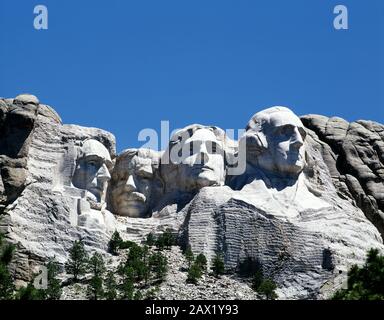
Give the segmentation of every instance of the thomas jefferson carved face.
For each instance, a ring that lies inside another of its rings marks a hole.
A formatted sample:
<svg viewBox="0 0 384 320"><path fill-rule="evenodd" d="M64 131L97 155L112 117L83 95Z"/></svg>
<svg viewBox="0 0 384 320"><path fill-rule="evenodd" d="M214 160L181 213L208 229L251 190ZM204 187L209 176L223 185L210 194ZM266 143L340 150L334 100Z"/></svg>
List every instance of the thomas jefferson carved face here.
<svg viewBox="0 0 384 320"><path fill-rule="evenodd" d="M181 163L185 165L184 167L185 179L193 181L199 188L215 185L223 185L225 177L224 154L222 142L218 140L214 133L208 129L203 128L195 131L191 137L186 140L183 149L184 151Z"/></svg>
<svg viewBox="0 0 384 320"><path fill-rule="evenodd" d="M305 151L304 144L306 133L303 125L298 117L291 111L287 108L281 107L275 107L259 112L253 117L248 125L246 134L247 140L247 161L259 167L264 170L284 176L296 176L304 169L305 163Z"/></svg>
<svg viewBox="0 0 384 320"><path fill-rule="evenodd" d="M85 141L80 151L79 157L78 157L75 171L72 179L72 183L76 188L87 190L94 198L93 200L97 202L101 202L105 200L105 196L107 184L111 177L109 173L108 166L111 166L112 162L108 151L104 145L97 141L92 139L90 139Z"/></svg>
<svg viewBox="0 0 384 320"><path fill-rule="evenodd" d="M135 149L129 149L118 156L114 170L111 185L111 201L116 214L124 216L135 217L146 217L148 213L152 195L154 174L152 164L153 160L149 154L146 154Z"/></svg>
<svg viewBox="0 0 384 320"><path fill-rule="evenodd" d="M161 164L161 173L164 180L166 189L178 192L194 192L206 186L215 186L224 184L225 176L226 172L225 167L225 148L227 140L224 131L218 128L195 124L186 127L176 132L172 137L169 144L169 148L164 153Z"/></svg>

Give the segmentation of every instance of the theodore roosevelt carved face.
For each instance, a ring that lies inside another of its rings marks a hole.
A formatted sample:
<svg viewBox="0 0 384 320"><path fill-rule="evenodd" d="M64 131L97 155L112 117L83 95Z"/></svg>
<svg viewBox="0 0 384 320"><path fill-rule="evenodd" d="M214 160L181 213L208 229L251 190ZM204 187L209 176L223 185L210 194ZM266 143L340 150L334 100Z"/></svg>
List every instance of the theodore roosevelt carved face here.
<svg viewBox="0 0 384 320"><path fill-rule="evenodd" d="M147 149L129 149L124 151L117 157L115 167L113 171L111 185L111 202L115 213L119 215L140 218L148 216L154 190L155 167L157 166L159 161L158 156L154 151Z"/></svg>

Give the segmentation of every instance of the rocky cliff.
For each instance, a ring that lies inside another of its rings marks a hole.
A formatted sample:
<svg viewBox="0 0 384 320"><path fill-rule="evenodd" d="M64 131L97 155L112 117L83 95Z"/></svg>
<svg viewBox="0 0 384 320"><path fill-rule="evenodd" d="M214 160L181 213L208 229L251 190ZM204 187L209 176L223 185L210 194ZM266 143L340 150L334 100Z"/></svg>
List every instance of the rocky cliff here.
<svg viewBox="0 0 384 320"><path fill-rule="evenodd" d="M132 148L116 155L114 135L103 130L63 124L55 111L30 95L22 95L12 99L0 99L0 195L1 231L9 242L18 244L12 268L16 280L21 283L30 280L35 267L53 257L63 265L74 240L82 239L90 252L96 250L107 256L107 243L113 231L117 229L125 240L142 241L149 232L160 232L170 227L177 236L181 247L191 246L194 252L203 252L210 262L217 253L223 255L227 274L249 276L260 269L277 283L279 297L290 299L326 298L345 281L348 268L353 264L363 264L367 250L374 247L383 251L384 219L383 213L384 201L384 126L373 122L363 121L349 123L342 119L311 115L298 118L286 108L272 108L255 115L248 124L245 136L238 142L229 140L220 128L192 124L171 138L169 148L161 153ZM229 160L236 156L240 159L242 141L246 141L246 166L242 174L231 176ZM180 151L186 146L189 153L179 162L164 158L180 145Z"/></svg>

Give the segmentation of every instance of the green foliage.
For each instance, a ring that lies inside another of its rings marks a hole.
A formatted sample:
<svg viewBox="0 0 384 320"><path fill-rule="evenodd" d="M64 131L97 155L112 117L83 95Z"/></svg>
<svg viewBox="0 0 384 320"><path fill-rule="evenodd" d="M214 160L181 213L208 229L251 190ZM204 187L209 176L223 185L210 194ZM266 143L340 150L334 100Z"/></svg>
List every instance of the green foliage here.
<svg viewBox="0 0 384 320"><path fill-rule="evenodd" d="M274 300L278 297L275 291L277 287L274 281L268 278L265 278L261 269L260 269L256 271L252 280L252 289L258 293L264 296L268 300Z"/></svg>
<svg viewBox="0 0 384 320"><path fill-rule="evenodd" d="M261 270L258 270L254 275L253 279L252 280L252 286L253 290L258 291L258 289L262 283L264 279L263 274Z"/></svg>
<svg viewBox="0 0 384 320"><path fill-rule="evenodd" d="M148 285L149 280L155 280L156 282L163 281L168 271L167 258L160 252L155 252L151 254L148 246L146 245L142 246L132 243L128 252L126 261L119 264L118 273L121 278L121 282L117 287L120 293L120 298L129 300L136 299L142 300L144 298L140 289L135 290L135 286L139 287L143 285L143 280L145 285ZM112 287L115 287L115 282L112 281ZM115 296L113 293L112 298ZM112 275L108 276L112 278Z"/></svg>
<svg viewBox="0 0 384 320"><path fill-rule="evenodd" d="M88 285L87 290L87 294L89 298L93 300L97 300L104 296L103 285L103 275L105 272L105 264L102 256L98 253L94 253L92 257L88 260L87 267L88 271L92 273L92 277Z"/></svg>
<svg viewBox="0 0 384 320"><path fill-rule="evenodd" d="M93 255L88 261L87 263L87 267L88 271L92 273L94 277L102 277L105 271L106 270L105 265L103 258L100 253L95 252Z"/></svg>
<svg viewBox="0 0 384 320"><path fill-rule="evenodd" d="M215 276L218 277L223 274L224 274L225 270L224 260L220 254L216 254L212 263L212 270Z"/></svg>
<svg viewBox="0 0 384 320"><path fill-rule="evenodd" d="M146 240L146 244L151 247L152 246L154 246L156 242L156 240L154 235L152 232L148 234Z"/></svg>
<svg viewBox="0 0 384 320"><path fill-rule="evenodd" d="M129 249L133 246L137 245L137 244L131 241L122 241L119 248L123 250L124 249Z"/></svg>
<svg viewBox="0 0 384 320"><path fill-rule="evenodd" d="M162 281L164 280L168 270L168 262L166 257L160 252L156 252L149 257L149 266L151 271L155 273L155 276L158 281Z"/></svg>
<svg viewBox="0 0 384 320"><path fill-rule="evenodd" d="M259 287L258 286L257 292L264 295L265 296L267 300L274 300L278 297L275 291L277 287L275 283L275 282L270 279L266 279L264 280L263 280Z"/></svg>
<svg viewBox="0 0 384 320"><path fill-rule="evenodd" d="M204 254L202 253L198 254L195 260L195 263L199 266L202 272L205 272L207 268L207 260Z"/></svg>
<svg viewBox="0 0 384 320"><path fill-rule="evenodd" d="M168 228L168 229L164 230L166 231L160 235L156 241L156 245L159 250L163 250L164 248L168 250L170 250L173 245L176 245L176 240L173 234L172 235L172 230Z"/></svg>
<svg viewBox="0 0 384 320"><path fill-rule="evenodd" d="M123 241L118 231L115 231L112 236L108 244L108 251L112 254L114 255L118 255L118 249L119 249L121 244Z"/></svg>
<svg viewBox="0 0 384 320"><path fill-rule="evenodd" d="M201 278L203 273L207 270L207 260L204 254L201 253L197 255L195 259L193 259L193 253L190 247L191 246L189 246L184 253L188 262L189 266L188 270L187 281L189 283L197 284L199 279Z"/></svg>
<svg viewBox="0 0 384 320"><path fill-rule="evenodd" d="M92 300L98 300L102 297L104 296L103 285L103 279L99 276L95 276L93 277L92 277L87 287L87 296Z"/></svg>
<svg viewBox="0 0 384 320"><path fill-rule="evenodd" d="M14 290L13 278L12 277L8 270L7 266L3 264L0 263L0 300L8 300L12 299Z"/></svg>
<svg viewBox="0 0 384 320"><path fill-rule="evenodd" d="M378 249L371 249L368 253L366 261L362 267L358 267L357 265L352 266L348 273L348 285L346 290L340 289L342 290L337 291L333 297L334 300L384 300L384 256L379 254Z"/></svg>
<svg viewBox="0 0 384 320"><path fill-rule="evenodd" d="M200 264L199 266L196 262L192 264L188 271L187 280L188 284L189 283L197 284L202 275L202 270Z"/></svg>
<svg viewBox="0 0 384 320"><path fill-rule="evenodd" d="M13 298L13 294L15 289L12 277L8 269L8 265L12 259L15 247L13 245L5 244L3 240L3 235L0 234L0 300L9 300Z"/></svg>
<svg viewBox="0 0 384 320"><path fill-rule="evenodd" d="M147 260L148 248L146 247L142 247L134 243L130 248L126 262L121 266L122 272L124 274L124 270L128 268L132 269L132 276L134 281L140 281L144 280L147 281L149 276L149 269L148 265L146 261Z"/></svg>
<svg viewBox="0 0 384 320"><path fill-rule="evenodd" d="M122 299L128 300L132 300L134 296L134 276L135 270L131 267L126 267L124 270L123 278L122 282L120 286L121 296Z"/></svg>
<svg viewBox="0 0 384 320"><path fill-rule="evenodd" d="M156 287L149 289L146 293L144 299L147 300L154 300L156 298L157 294L158 290L159 292L159 288L157 285Z"/></svg>
<svg viewBox="0 0 384 320"><path fill-rule="evenodd" d="M109 271L106 276L104 280L105 286L105 290L104 295L107 300L115 300L117 297L117 283L113 272L111 271Z"/></svg>
<svg viewBox="0 0 384 320"><path fill-rule="evenodd" d="M143 300L143 296L141 292L142 291L136 290L135 295L134 293L134 298L132 299L137 300Z"/></svg>
<svg viewBox="0 0 384 320"><path fill-rule="evenodd" d="M118 231L115 231L112 236L109 242L108 246L108 250L111 254L116 255L118 255L120 250L128 249L137 244L131 241L123 241Z"/></svg>
<svg viewBox="0 0 384 320"><path fill-rule="evenodd" d="M47 269L48 285L47 289L45 291L46 299L49 300L59 300L62 294L61 283L57 278L57 276L59 272L59 266L57 262L53 260L50 260L47 265Z"/></svg>
<svg viewBox="0 0 384 320"><path fill-rule="evenodd" d="M11 262L15 248L15 246L11 244L7 245L6 244L2 250L1 249L0 259L0 263L4 264L2 265L7 265Z"/></svg>
<svg viewBox="0 0 384 320"><path fill-rule="evenodd" d="M153 280L157 283L164 280L168 270L168 263L166 257L160 252L154 252L153 254L148 245L153 244L152 240L156 241L149 235L149 241L146 241L146 244L142 246L130 241L125 241L129 250L127 253L127 259L121 262L117 269L117 272L119 276L117 281L112 273L108 274L105 280L105 295L106 299L111 300L118 298L128 300L137 299L141 300L147 297L143 297L143 287L146 286L151 285ZM169 243L165 241L168 237L163 237L163 243Z"/></svg>
<svg viewBox="0 0 384 320"><path fill-rule="evenodd" d="M31 282L26 286L28 287L23 287L19 289L16 295L16 299L19 300L45 300L46 296L45 294L45 290L40 289L36 289L33 284L33 282Z"/></svg>
<svg viewBox="0 0 384 320"><path fill-rule="evenodd" d="M72 247L69 252L70 257L69 258L65 265L65 270L66 268L67 273L72 274L75 281L77 281L79 276L81 276L85 274L87 265L88 258L82 241L75 241Z"/></svg>
<svg viewBox="0 0 384 320"><path fill-rule="evenodd" d="M186 259L188 263L188 268L190 268L192 263L193 263L194 259L194 255L190 245L188 245L188 246L184 253Z"/></svg>

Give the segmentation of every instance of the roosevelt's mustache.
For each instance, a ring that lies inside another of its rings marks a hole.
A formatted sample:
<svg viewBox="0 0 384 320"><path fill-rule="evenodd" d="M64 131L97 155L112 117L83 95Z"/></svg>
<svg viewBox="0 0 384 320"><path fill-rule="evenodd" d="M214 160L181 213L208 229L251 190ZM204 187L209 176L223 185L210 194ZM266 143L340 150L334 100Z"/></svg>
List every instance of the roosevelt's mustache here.
<svg viewBox="0 0 384 320"><path fill-rule="evenodd" d="M118 199L120 199L120 201L140 201L144 202L146 201L146 197L141 193L137 192L129 192L124 190L120 190L122 191L118 192Z"/></svg>

